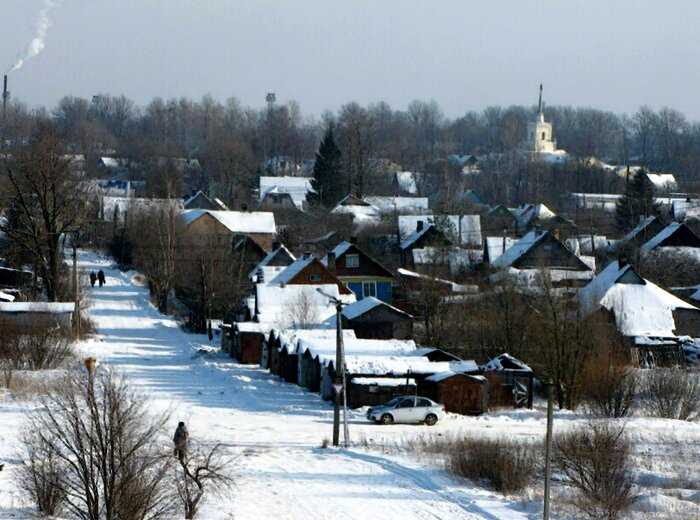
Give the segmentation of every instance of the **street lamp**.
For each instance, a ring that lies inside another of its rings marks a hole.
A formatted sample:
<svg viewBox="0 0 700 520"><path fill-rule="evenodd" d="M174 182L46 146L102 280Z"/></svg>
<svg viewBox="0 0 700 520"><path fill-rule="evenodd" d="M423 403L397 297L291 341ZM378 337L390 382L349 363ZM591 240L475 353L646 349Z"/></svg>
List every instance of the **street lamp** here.
<svg viewBox="0 0 700 520"><path fill-rule="evenodd" d="M348 448L349 437L347 403L347 386L342 324L342 306L345 304L338 298L325 292L317 287L317 292L326 297L335 304L336 310L336 349L335 372L333 385L334 391L333 441L333 446L338 446L339 442L340 412L339 407L340 405L338 397L342 392L343 404L344 446Z"/></svg>

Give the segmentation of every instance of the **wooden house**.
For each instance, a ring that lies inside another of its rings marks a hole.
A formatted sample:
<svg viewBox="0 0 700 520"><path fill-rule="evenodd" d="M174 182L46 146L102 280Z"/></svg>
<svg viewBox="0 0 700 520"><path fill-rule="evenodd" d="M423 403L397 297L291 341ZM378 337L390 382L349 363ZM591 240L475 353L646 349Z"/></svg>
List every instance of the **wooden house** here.
<svg viewBox="0 0 700 520"><path fill-rule="evenodd" d="M392 302L392 287L395 281L394 275L391 271L358 247L355 243L344 241L339 244L325 256L322 262L329 272L338 277L355 295L358 300L369 297L374 297L388 303Z"/></svg>
<svg viewBox="0 0 700 520"><path fill-rule="evenodd" d="M504 232L508 234L514 234L517 230L517 219L510 209L503 205L496 205L488 211L486 215L482 219L482 226L486 232L495 234Z"/></svg>
<svg viewBox="0 0 700 520"><path fill-rule="evenodd" d="M339 277L328 269L321 261L309 254L305 253L293 263L277 274L275 278L269 282L272 285L284 286L293 285L337 285L339 293L343 295L349 295L353 293Z"/></svg>
<svg viewBox="0 0 700 520"><path fill-rule="evenodd" d="M453 245L453 240L443 231L433 224L427 223L419 219L416 223L416 228L414 232L409 235L400 242L401 258L401 263L404 268L414 270L415 266L413 252L416 249L436 248L441 249L447 248Z"/></svg>
<svg viewBox="0 0 700 520"><path fill-rule="evenodd" d="M523 407L532 408L534 392L533 390L534 374L531 368L521 361L506 353L503 353L482 366L482 371L489 383L489 407Z"/></svg>
<svg viewBox="0 0 700 520"><path fill-rule="evenodd" d="M209 197L200 190L184 201L184 210L195 209L221 211L228 211L229 208L219 199Z"/></svg>
<svg viewBox="0 0 700 520"><path fill-rule="evenodd" d="M655 216L651 216L644 218L642 218L636 227L626 235L623 238L620 242L621 245L635 247L639 247L641 246L660 233L665 227L659 218Z"/></svg>
<svg viewBox="0 0 700 520"><path fill-rule="evenodd" d="M256 283L264 283L273 279L278 274L296 261L296 257L281 243L275 242L272 249L251 271L248 276L250 280Z"/></svg>
<svg viewBox="0 0 700 520"><path fill-rule="evenodd" d="M370 296L344 308L342 314L342 324L344 329L353 329L358 338L367 339L411 339L413 335L413 316L374 297Z"/></svg>
<svg viewBox="0 0 700 520"><path fill-rule="evenodd" d="M33 272L4 267L0 267L0 289L15 289L20 290L28 287L32 284L33 276Z"/></svg>
<svg viewBox="0 0 700 520"><path fill-rule="evenodd" d="M659 251L668 248L700 248L700 239L685 223L672 222L641 246L640 250L645 253L649 253L653 251Z"/></svg>
<svg viewBox="0 0 700 520"><path fill-rule="evenodd" d="M181 243L182 247L203 250L218 250L227 251L231 249L235 237L245 236L257 244L261 250L266 252L271 250L276 232L274 214L269 212L227 211L217 211L195 209L182 212L183 234Z"/></svg>
<svg viewBox="0 0 700 520"><path fill-rule="evenodd" d="M446 411L466 415L479 415L487 411L489 396L489 386L486 378L480 375L460 373L448 371L431 375L419 383L419 395L429 398L444 405Z"/></svg>
<svg viewBox="0 0 700 520"><path fill-rule="evenodd" d="M579 293L580 308L586 317L598 314L614 323L619 333L628 340L633 356L642 364L656 364L654 360L678 358L682 359L680 339L687 336L694 337L700 336L700 309L682 300L639 275L630 264L621 259L611 263L586 286Z"/></svg>

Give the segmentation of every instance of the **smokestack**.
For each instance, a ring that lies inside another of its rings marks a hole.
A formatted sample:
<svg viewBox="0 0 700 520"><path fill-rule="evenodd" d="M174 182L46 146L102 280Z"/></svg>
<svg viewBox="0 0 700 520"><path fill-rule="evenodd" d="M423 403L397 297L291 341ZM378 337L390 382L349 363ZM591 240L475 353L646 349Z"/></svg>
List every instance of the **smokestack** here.
<svg viewBox="0 0 700 520"><path fill-rule="evenodd" d="M335 252L332 251L327 254L327 267L328 269L331 273L335 273L336 269L336 257Z"/></svg>
<svg viewBox="0 0 700 520"><path fill-rule="evenodd" d="M4 74L3 89L2 97L3 115L3 120L6 118L6 114L7 104L9 97L10 94L8 90L8 76Z"/></svg>

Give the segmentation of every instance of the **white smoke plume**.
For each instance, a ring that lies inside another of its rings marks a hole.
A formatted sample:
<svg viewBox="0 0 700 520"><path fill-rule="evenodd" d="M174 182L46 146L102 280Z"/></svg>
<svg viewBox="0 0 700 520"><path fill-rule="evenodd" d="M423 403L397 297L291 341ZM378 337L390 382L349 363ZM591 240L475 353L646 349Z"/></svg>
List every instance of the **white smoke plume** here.
<svg viewBox="0 0 700 520"><path fill-rule="evenodd" d="M15 65L7 72L13 72L22 68L26 61L38 55L44 50L47 33L52 25L50 15L52 10L60 6L63 0L44 0L43 7L39 12L36 27L36 32L34 37L28 46L23 56L19 58Z"/></svg>

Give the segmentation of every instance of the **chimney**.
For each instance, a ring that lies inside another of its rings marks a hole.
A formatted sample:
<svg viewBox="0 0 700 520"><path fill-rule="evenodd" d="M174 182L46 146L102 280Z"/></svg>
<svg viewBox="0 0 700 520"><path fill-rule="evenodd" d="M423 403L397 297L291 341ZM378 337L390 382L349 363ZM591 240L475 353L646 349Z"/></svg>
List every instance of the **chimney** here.
<svg viewBox="0 0 700 520"><path fill-rule="evenodd" d="M312 253L309 251L305 251L303 254L303 258L306 259L310 258L312 257Z"/></svg>
<svg viewBox="0 0 700 520"><path fill-rule="evenodd" d="M418 220L416 223L416 231L420 232L421 231L424 229L424 223L422 220Z"/></svg>
<svg viewBox="0 0 700 520"><path fill-rule="evenodd" d="M335 273L336 269L336 257L335 252L329 252L327 255L327 267L330 272Z"/></svg>
<svg viewBox="0 0 700 520"><path fill-rule="evenodd" d="M618 265L620 269L624 267L628 264L628 260L626 255L624 254L620 254L618 257Z"/></svg>
<svg viewBox="0 0 700 520"><path fill-rule="evenodd" d="M357 236L351 236L349 241L350 241L351 244L357 244Z"/></svg>
<svg viewBox="0 0 700 520"><path fill-rule="evenodd" d="M8 89L8 76L4 74L3 89L2 97L3 117L3 121L6 117L6 115L7 103L10 95Z"/></svg>

